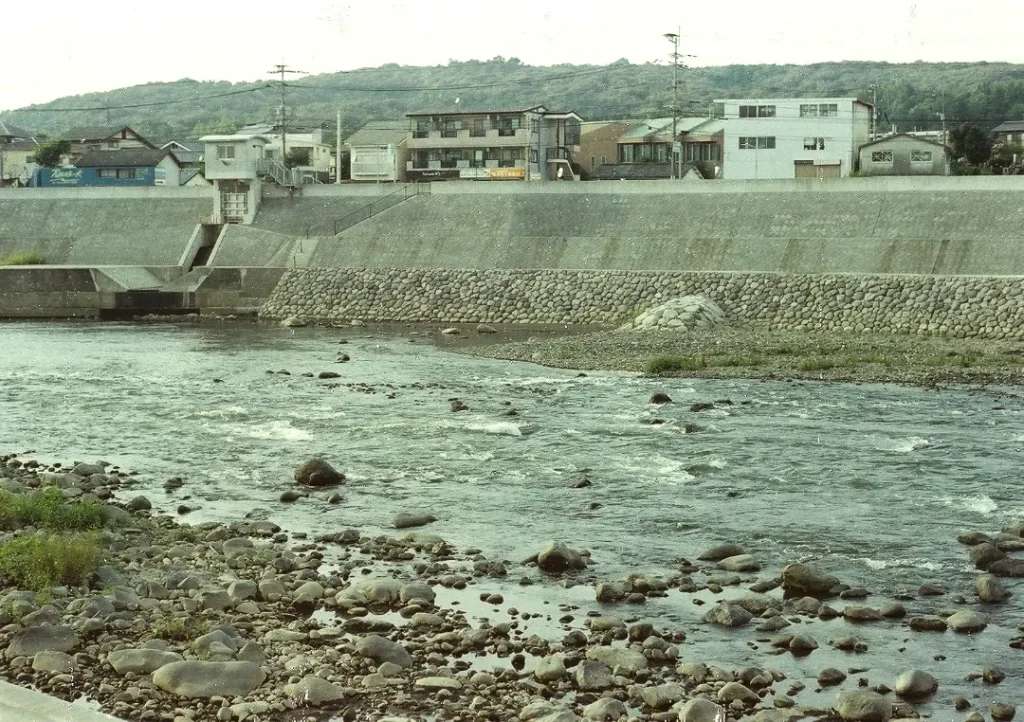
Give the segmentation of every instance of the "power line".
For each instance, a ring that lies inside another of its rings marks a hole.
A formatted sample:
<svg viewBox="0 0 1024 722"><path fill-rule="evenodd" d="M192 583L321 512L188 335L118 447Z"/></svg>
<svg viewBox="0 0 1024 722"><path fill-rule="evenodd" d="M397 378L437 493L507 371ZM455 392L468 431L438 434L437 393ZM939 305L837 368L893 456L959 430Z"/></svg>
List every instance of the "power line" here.
<svg viewBox="0 0 1024 722"><path fill-rule="evenodd" d="M164 106L173 104L186 103L219 98L257 92L274 87L268 83L256 87L196 97L190 97L173 100L157 101L146 103L70 108L25 108L9 111L13 113L33 112L48 113L71 112L91 112L112 110L133 109Z"/></svg>

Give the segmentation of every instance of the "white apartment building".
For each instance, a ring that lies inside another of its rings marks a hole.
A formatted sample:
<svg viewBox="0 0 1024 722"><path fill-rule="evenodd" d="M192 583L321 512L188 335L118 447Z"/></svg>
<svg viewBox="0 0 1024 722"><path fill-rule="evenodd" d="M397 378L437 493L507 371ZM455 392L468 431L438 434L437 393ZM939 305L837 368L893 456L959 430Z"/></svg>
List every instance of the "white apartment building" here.
<svg viewBox="0 0 1024 722"><path fill-rule="evenodd" d="M304 157L305 162L299 163L299 167L326 174L331 172L335 163L335 154L333 148L324 141L323 130L318 128L310 129L288 129L285 137L280 125L249 125L240 129L237 133L245 135L260 135L266 139L265 158L273 160L282 160L282 145L286 144L288 155L298 153Z"/></svg>
<svg viewBox="0 0 1024 722"><path fill-rule="evenodd" d="M870 141L873 106L857 98L753 98L715 100L715 113L724 133L723 144L722 179L774 179L847 177L855 170L860 147Z"/></svg>

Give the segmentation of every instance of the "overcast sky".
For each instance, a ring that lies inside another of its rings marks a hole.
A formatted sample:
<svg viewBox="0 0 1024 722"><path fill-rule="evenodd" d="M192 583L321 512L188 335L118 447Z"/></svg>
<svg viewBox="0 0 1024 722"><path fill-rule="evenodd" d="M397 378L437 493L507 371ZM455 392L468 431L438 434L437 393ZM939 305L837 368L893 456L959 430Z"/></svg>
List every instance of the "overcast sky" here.
<svg viewBox="0 0 1024 722"><path fill-rule="evenodd" d="M434 65L456 60L516 57L534 66L558 63L607 63L623 57L638 63L665 59L668 47L660 35L681 26L684 48L692 65L721 65L735 63L807 63L832 60L937 61L1024 61L1024 43L1020 42L1022 0L726 0L693 4L675 0L645 0L636 6L616 0L312 0L244 3L179 0L173 2L94 0L87 3L53 0L38 6L29 2L5 2L0 17L3 26L4 68L0 76L0 109L9 109L68 95L183 78L241 81L264 78L273 63L283 62L314 74L387 64Z"/></svg>

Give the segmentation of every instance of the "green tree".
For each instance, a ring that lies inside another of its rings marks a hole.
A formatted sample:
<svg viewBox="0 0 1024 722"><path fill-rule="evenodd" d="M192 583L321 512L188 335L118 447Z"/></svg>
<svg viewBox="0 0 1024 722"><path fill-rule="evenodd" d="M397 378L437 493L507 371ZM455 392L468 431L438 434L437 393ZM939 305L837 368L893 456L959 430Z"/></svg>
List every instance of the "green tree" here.
<svg viewBox="0 0 1024 722"><path fill-rule="evenodd" d="M1005 169L1015 165L1020 165L1024 159L1024 147L1018 144L998 144L993 149L989 163L993 169L997 169L1001 172Z"/></svg>
<svg viewBox="0 0 1024 722"><path fill-rule="evenodd" d="M60 165L61 157L70 152L70 143L65 140L59 140L44 144L36 151L35 156L36 163L42 166L52 168Z"/></svg>
<svg viewBox="0 0 1024 722"><path fill-rule="evenodd" d="M287 151L286 164L289 168L302 166L306 166L310 164L310 148L292 148Z"/></svg>
<svg viewBox="0 0 1024 722"><path fill-rule="evenodd" d="M966 123L952 131L950 135L952 142L954 154L957 158L965 158L971 165L980 165L988 161L992 153L992 145L988 136L976 126L970 123Z"/></svg>

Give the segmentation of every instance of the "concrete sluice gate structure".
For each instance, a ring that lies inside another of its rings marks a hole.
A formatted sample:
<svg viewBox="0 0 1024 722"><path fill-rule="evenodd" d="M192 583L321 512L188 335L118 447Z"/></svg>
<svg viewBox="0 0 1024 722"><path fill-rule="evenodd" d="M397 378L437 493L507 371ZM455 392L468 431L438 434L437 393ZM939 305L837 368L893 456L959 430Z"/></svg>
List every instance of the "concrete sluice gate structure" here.
<svg viewBox="0 0 1024 722"><path fill-rule="evenodd" d="M0 259L19 252L38 254L46 266L0 267L0 316L95 316L167 311L254 312L268 298L284 274L307 268L615 271L807 275L828 274L1024 277L1024 179L1015 177L961 178L869 178L826 181L589 182L585 183L435 183L429 187L384 185L306 186L287 194L266 194L252 224L211 225L213 203L209 189L0 190ZM375 315L388 321L386 307Z"/></svg>

